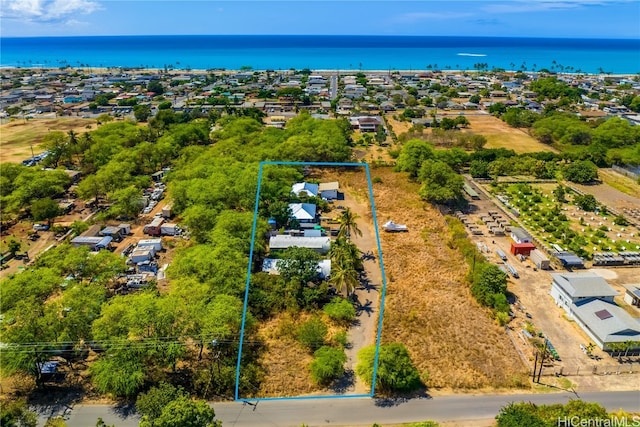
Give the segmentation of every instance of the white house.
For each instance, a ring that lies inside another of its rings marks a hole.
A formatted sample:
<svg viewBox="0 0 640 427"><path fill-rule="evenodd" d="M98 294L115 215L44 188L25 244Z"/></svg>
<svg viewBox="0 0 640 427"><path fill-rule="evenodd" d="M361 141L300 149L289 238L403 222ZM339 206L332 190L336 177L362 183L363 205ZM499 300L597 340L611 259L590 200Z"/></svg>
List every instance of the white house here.
<svg viewBox="0 0 640 427"><path fill-rule="evenodd" d="M330 248L330 237L326 236L316 237L309 237L285 235L270 236L269 245L270 250L284 250L291 247L300 247L312 249L320 253L327 253Z"/></svg>
<svg viewBox="0 0 640 427"><path fill-rule="evenodd" d="M293 203L288 205L291 212L291 217L296 220L301 224L306 223L316 223L316 205L307 203Z"/></svg>
<svg viewBox="0 0 640 427"><path fill-rule="evenodd" d="M614 303L614 297L618 294L602 277L590 272L583 272L579 273L557 273L551 274L553 280L550 293L557 305L563 308L567 313L602 350L610 350L612 344L630 341L637 342L640 348L640 321L634 319L624 310Z"/></svg>
<svg viewBox="0 0 640 427"><path fill-rule="evenodd" d="M263 262L262 271L268 273L272 275L279 275L279 265L282 259L278 259L266 258ZM318 277L323 280L327 280L330 276L331 270L331 260L329 259L319 260L317 266Z"/></svg>
<svg viewBox="0 0 640 427"><path fill-rule="evenodd" d="M312 183L303 182L299 183L292 184L292 193L298 196L302 193L310 197L314 197L318 195L319 189L319 185Z"/></svg>

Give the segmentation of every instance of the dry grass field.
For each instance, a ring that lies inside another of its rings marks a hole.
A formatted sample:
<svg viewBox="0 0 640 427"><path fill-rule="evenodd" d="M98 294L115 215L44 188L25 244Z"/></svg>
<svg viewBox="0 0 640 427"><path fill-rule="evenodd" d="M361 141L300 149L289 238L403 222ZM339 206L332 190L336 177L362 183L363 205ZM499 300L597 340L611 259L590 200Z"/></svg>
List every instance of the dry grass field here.
<svg viewBox="0 0 640 427"><path fill-rule="evenodd" d="M70 129L79 134L88 131L88 124L93 130L97 126L95 120L76 118L57 118L53 119L34 119L26 121L22 120L17 120L4 124L0 125L0 162L19 162L27 158L31 157L31 144L36 154L43 150L38 146L42 143L43 137L52 131L59 131L68 132Z"/></svg>
<svg viewBox="0 0 640 427"><path fill-rule="evenodd" d="M518 387L527 385L527 373L514 347L502 328L491 319L488 310L479 306L472 297L465 279L468 268L461 254L448 246L448 231L442 215L418 196L418 184L409 182L405 174L394 173L390 168L376 168L371 171L373 177L381 177L382 183L373 184L378 222L383 223L389 219L408 225L409 233L382 234L382 246L388 285L382 338L383 342L401 342L405 344L419 370L426 375L428 388L476 389L488 387ZM359 188L366 184L362 174L344 172L341 176L341 187L347 186Z"/></svg>
<svg viewBox="0 0 640 427"><path fill-rule="evenodd" d="M611 169L602 168L597 171L601 180L606 184L625 194L636 197L640 197L640 185L632 179L621 174Z"/></svg>
<svg viewBox="0 0 640 427"><path fill-rule="evenodd" d="M512 149L518 153L523 153L545 151L556 151L555 149L536 140L523 130L510 127L510 126L494 116L488 115L467 115L470 125L467 131L482 135L487 138L487 143L486 148L503 148Z"/></svg>

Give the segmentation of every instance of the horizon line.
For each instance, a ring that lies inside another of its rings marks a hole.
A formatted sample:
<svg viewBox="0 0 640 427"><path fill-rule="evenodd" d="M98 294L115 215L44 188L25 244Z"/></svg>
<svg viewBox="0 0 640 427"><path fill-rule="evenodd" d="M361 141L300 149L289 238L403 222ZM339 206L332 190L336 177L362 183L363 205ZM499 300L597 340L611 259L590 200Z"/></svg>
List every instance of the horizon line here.
<svg viewBox="0 0 640 427"><path fill-rule="evenodd" d="M206 34L134 34L70 35L28 35L10 36L0 35L0 39L25 38L68 38L85 37L89 38L110 37L263 37L267 36L276 37L420 37L431 38L435 37L454 38L499 39L497 38L510 39L558 39L581 40L619 40L640 41L640 37L602 36L531 36L509 35L445 35L411 34L267 34Z"/></svg>

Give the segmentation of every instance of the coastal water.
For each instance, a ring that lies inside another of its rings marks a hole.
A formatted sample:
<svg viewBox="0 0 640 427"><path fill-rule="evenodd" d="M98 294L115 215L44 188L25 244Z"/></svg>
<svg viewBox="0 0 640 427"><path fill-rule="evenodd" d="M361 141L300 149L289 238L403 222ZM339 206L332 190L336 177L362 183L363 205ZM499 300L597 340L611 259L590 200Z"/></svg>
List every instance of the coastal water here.
<svg viewBox="0 0 640 427"><path fill-rule="evenodd" d="M124 67L185 69L242 68L282 70L292 68L359 70L407 70L446 69L473 70L482 64L490 69L495 67L510 70L538 70L544 68L554 71L598 73L634 74L640 72L640 39L571 39L402 36L110 36L90 37L58 37L0 38L0 67Z"/></svg>

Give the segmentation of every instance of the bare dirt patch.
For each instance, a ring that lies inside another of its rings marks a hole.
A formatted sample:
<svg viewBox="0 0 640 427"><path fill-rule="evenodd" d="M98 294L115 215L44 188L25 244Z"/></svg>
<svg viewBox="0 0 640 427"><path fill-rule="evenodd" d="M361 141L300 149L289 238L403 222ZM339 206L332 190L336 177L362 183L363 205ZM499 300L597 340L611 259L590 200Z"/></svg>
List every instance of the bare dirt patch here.
<svg viewBox="0 0 640 427"><path fill-rule="evenodd" d="M40 147L44 136L53 131L62 131L66 133L71 130L79 134L96 128L96 124L95 120L76 118L56 118L49 119L15 120L0 126L0 162L19 162L27 158L31 157L31 145L36 154L42 150ZM91 129L86 128L90 125Z"/></svg>

